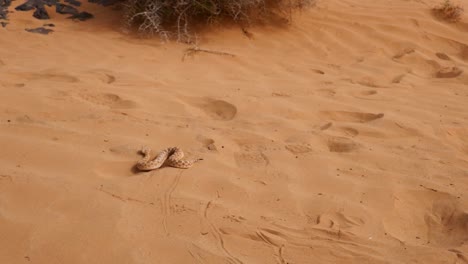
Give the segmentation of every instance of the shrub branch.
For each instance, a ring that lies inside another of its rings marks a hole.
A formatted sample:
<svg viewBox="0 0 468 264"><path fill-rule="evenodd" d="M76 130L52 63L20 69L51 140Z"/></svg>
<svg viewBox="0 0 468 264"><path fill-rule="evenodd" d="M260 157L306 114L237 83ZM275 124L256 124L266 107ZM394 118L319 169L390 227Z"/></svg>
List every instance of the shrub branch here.
<svg viewBox="0 0 468 264"><path fill-rule="evenodd" d="M209 24L218 21L234 22L245 25L249 25L256 22L264 22L274 18L290 18L293 9L297 9L311 4L315 0L124 0L124 13L125 27L129 29L134 28L139 32L152 35L160 35L163 39L174 38L179 41L188 42L193 38L193 31L196 26L202 24Z"/></svg>

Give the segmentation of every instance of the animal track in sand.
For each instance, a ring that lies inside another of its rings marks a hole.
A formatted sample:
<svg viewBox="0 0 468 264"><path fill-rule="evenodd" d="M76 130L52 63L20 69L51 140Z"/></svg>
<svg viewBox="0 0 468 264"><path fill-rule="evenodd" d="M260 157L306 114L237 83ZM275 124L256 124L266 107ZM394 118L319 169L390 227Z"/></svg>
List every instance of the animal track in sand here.
<svg viewBox="0 0 468 264"><path fill-rule="evenodd" d="M410 52L403 52L394 56L393 61L398 63L404 65L409 68L408 73L419 76L430 77L435 74L432 72L439 70L442 66L436 58L426 56L425 54L417 51ZM398 77L397 81L393 80L393 83L398 83Z"/></svg>
<svg viewBox="0 0 468 264"><path fill-rule="evenodd" d="M351 95L356 98L366 100L384 100L381 98L378 97L380 96L375 96L379 93L377 91L373 90L364 90L366 91L353 92Z"/></svg>
<svg viewBox="0 0 468 264"><path fill-rule="evenodd" d="M111 71L103 69L92 69L94 70L84 72L83 75L86 76L86 80L91 81L93 81L97 79L99 81L107 84L111 84L115 82L116 80L115 74Z"/></svg>
<svg viewBox="0 0 468 264"><path fill-rule="evenodd" d="M445 126L444 129L444 133L445 135L444 140L457 149L463 154L461 155L467 155L468 158L468 141L467 143L466 139L468 136L468 128L461 126Z"/></svg>
<svg viewBox="0 0 468 264"><path fill-rule="evenodd" d="M367 90L369 91L364 91L360 94L368 96L377 94L377 91L373 90Z"/></svg>
<svg viewBox="0 0 468 264"><path fill-rule="evenodd" d="M98 95L98 100L107 105L113 108L132 108L136 107L137 104L133 101L129 100L125 100L123 99L118 95L110 93L106 93L99 96Z"/></svg>
<svg viewBox="0 0 468 264"><path fill-rule="evenodd" d="M240 153L236 153L234 157L236 162L239 167L244 167L248 168L261 167L267 166L270 162L267 156L261 152L244 152Z"/></svg>
<svg viewBox="0 0 468 264"><path fill-rule="evenodd" d="M109 84L113 83L114 81L115 83L116 78L115 76L108 74L106 74L107 79L106 83Z"/></svg>
<svg viewBox="0 0 468 264"><path fill-rule="evenodd" d="M244 217L235 215L226 215L222 217L225 219L227 219L231 221L231 222L242 223L240 222L247 220Z"/></svg>
<svg viewBox="0 0 468 264"><path fill-rule="evenodd" d="M410 244L429 244L433 247L447 248L455 248L464 245L468 242L468 213L458 197L454 195L442 191L444 185L433 184L427 182L414 189L397 191L394 195L395 202L393 209L389 212L388 217L384 217L383 221L385 232L401 241Z"/></svg>
<svg viewBox="0 0 468 264"><path fill-rule="evenodd" d="M219 120L227 121L231 120L236 116L237 112L237 107L232 104L227 102L223 100L207 99L205 99L205 101L199 105L204 112L205 112L213 118Z"/></svg>
<svg viewBox="0 0 468 264"><path fill-rule="evenodd" d="M196 210L186 206L187 205L181 204L175 204L171 206L170 207L170 211L176 214L181 214L189 212L195 213L197 212Z"/></svg>
<svg viewBox="0 0 468 264"><path fill-rule="evenodd" d="M341 152L339 153L347 152L351 152L357 149L359 146L357 143L352 140L348 138L342 137L329 137L327 141L327 145L330 152Z"/></svg>
<svg viewBox="0 0 468 264"><path fill-rule="evenodd" d="M405 74L401 74L393 78L391 82L397 84L401 82L405 76Z"/></svg>
<svg viewBox="0 0 468 264"><path fill-rule="evenodd" d="M315 69L311 69L312 72L323 75L325 74L325 72L321 70Z"/></svg>
<svg viewBox="0 0 468 264"><path fill-rule="evenodd" d="M407 48L399 52L395 55L394 54L393 59L399 59L405 56L406 55L416 52L415 51L413 48Z"/></svg>
<svg viewBox="0 0 468 264"><path fill-rule="evenodd" d="M211 221L209 215L210 208L214 208L212 201L209 201L206 206L203 214L204 216L204 220L209 224L210 228L210 230L215 239L217 240L220 247L228 261L228 263L240 264L244 263L241 261L232 254L230 252L226 246L225 241L223 237L226 234Z"/></svg>
<svg viewBox="0 0 468 264"><path fill-rule="evenodd" d="M37 80L44 80L58 82L63 82L74 83L79 82L78 78L72 75L67 74L53 71L54 70L45 70L47 71L21 74L22 77L28 80L34 81Z"/></svg>
<svg viewBox="0 0 468 264"><path fill-rule="evenodd" d="M247 133L242 136L245 138L239 137L241 138L235 138L234 140L244 153L245 152L255 152L276 151L283 150L283 145L275 142L269 138L259 135Z"/></svg>
<svg viewBox="0 0 468 264"><path fill-rule="evenodd" d="M335 212L337 213L326 213L318 215L315 222L316 225L327 229L339 230L343 228L347 228L355 226L361 226L365 224L365 222L363 219L355 217L344 215L346 214Z"/></svg>
<svg viewBox="0 0 468 264"><path fill-rule="evenodd" d="M291 95L287 93L283 92L273 92L272 95L274 97L291 97Z"/></svg>
<svg viewBox="0 0 468 264"><path fill-rule="evenodd" d="M467 242L468 242L468 213L463 211L458 205L454 197L451 196L449 199L437 199L433 204L430 213L425 216L425 221L428 226L428 240L445 247L446 246L454 246L452 247L460 246Z"/></svg>
<svg viewBox="0 0 468 264"><path fill-rule="evenodd" d="M437 71L435 75L436 78L455 78L459 76L463 73L463 70L457 67L445 67L447 68L443 68Z"/></svg>
<svg viewBox="0 0 468 264"><path fill-rule="evenodd" d="M463 59L461 60L468 61L468 45L463 44L461 45L460 58Z"/></svg>
<svg viewBox="0 0 468 264"><path fill-rule="evenodd" d="M438 52L434 54L440 59L445 60L450 60L449 56L444 53L443 53Z"/></svg>
<svg viewBox="0 0 468 264"><path fill-rule="evenodd" d="M367 123L384 117L383 113L374 114L374 113L355 112L341 111L322 111L321 114L327 118L335 121L350 122Z"/></svg>
<svg viewBox="0 0 468 264"><path fill-rule="evenodd" d="M349 127L341 127L337 129L341 131L347 136L354 137L358 135L359 135L359 131L356 129Z"/></svg>
<svg viewBox="0 0 468 264"><path fill-rule="evenodd" d="M312 151L312 146L311 148L310 144L290 144L285 146L286 150L294 154L301 154L308 153Z"/></svg>
<svg viewBox="0 0 468 264"><path fill-rule="evenodd" d="M207 138L201 135L200 134L197 138L198 141L203 144L204 149L207 149L211 151L217 151L217 148L215 144L215 140L211 139L212 138Z"/></svg>
<svg viewBox="0 0 468 264"><path fill-rule="evenodd" d="M361 138L400 138L421 136L422 134L416 129L398 124L389 120L378 126L369 126L365 124L356 124L354 125L350 124L343 126L336 125L332 129L328 130L326 134L330 136L335 136L339 137L352 138L359 136Z"/></svg>
<svg viewBox="0 0 468 264"><path fill-rule="evenodd" d="M385 231L400 240L409 243L419 243L430 244L435 247L448 248L453 248L461 246L468 242L468 213L459 201L454 195L443 192L434 188L430 188L420 184L420 190L406 190L395 194L396 202L390 218L384 220ZM405 212L403 219L401 212Z"/></svg>
<svg viewBox="0 0 468 264"><path fill-rule="evenodd" d="M119 95L111 93L95 94L88 93L86 94L80 94L80 97L92 103L99 105L107 106L111 108L123 109L134 108L137 106L137 103L133 101L129 100L122 99Z"/></svg>
<svg viewBox="0 0 468 264"><path fill-rule="evenodd" d="M323 131L327 130L333 126L333 123L331 122L329 122L321 126L320 127L319 129Z"/></svg>
<svg viewBox="0 0 468 264"><path fill-rule="evenodd" d="M384 88L384 86L377 83L378 82L371 77L364 77L359 80L355 81L353 80L349 80L350 82L354 84L355 83L366 87L375 88Z"/></svg>

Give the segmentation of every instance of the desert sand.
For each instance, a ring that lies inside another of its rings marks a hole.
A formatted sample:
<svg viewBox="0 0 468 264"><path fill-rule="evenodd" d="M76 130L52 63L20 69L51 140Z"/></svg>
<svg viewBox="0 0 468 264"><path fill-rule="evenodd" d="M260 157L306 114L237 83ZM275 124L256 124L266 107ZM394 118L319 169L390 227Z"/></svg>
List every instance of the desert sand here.
<svg viewBox="0 0 468 264"><path fill-rule="evenodd" d="M235 56L200 53L181 59L190 45L136 38L119 32L119 12L84 2L84 8L96 17L84 22L74 22L54 12L50 13L55 32L45 35L29 33L23 29L44 25L27 11L10 14L11 23L0 32L0 263L207 263L468 263L468 35L468 17L465 13L459 23L446 23L435 18L429 10L439 1L371 0L322 0L314 7L295 15L289 27L253 27L250 39L237 28L204 32L199 41L200 48L229 53ZM132 168L141 156L136 153L143 145L158 150L172 146L179 146L191 157L203 157L203 161L186 170L171 168L139 173Z"/></svg>

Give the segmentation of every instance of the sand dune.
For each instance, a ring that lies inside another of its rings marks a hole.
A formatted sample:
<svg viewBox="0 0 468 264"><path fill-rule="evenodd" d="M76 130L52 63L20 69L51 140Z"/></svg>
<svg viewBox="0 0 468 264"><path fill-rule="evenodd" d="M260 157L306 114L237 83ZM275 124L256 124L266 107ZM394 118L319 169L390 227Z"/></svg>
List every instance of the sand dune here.
<svg viewBox="0 0 468 264"><path fill-rule="evenodd" d="M11 23L0 31L0 235L0 263L462 263L468 263L468 74L468 19L465 14L461 22L450 24L434 18L429 10L437 1L394 1L322 0L314 7L299 14L288 28L252 28L250 40L237 28L204 33L200 39L200 47L230 53L236 57L199 53L181 60L187 45L161 42L157 39L137 39L119 32L119 12L84 2L84 7L96 16L87 22L74 22L51 12L51 21L57 25L51 35L27 33L24 28L41 26L44 22L32 18L30 13L17 12L10 15ZM188 170L169 168L138 174L131 168L140 157L136 151L144 145L157 149L178 145L190 156L199 156L205 159Z"/></svg>

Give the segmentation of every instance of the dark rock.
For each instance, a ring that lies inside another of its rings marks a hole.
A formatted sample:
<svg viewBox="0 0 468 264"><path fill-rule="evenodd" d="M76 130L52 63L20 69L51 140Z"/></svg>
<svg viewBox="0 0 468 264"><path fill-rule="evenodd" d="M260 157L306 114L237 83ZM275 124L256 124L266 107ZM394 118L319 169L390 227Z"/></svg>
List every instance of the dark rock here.
<svg viewBox="0 0 468 264"><path fill-rule="evenodd" d="M33 33L44 34L46 35L54 31L52 29L48 29L41 27L37 27L39 28L29 29L24 29L27 31Z"/></svg>
<svg viewBox="0 0 468 264"><path fill-rule="evenodd" d="M104 6L108 6L116 4L116 3L120 1L118 0L88 0L88 2L98 4Z"/></svg>
<svg viewBox="0 0 468 264"><path fill-rule="evenodd" d="M11 1L12 0L0 0L0 19L4 19L6 20L8 16L9 11L8 10L9 5L10 7Z"/></svg>
<svg viewBox="0 0 468 264"><path fill-rule="evenodd" d="M51 7L59 3L59 1L57 0L38 0L41 1L46 5L50 7Z"/></svg>
<svg viewBox="0 0 468 264"><path fill-rule="evenodd" d="M33 17L43 20L44 19L48 19L50 18L45 8L45 5L50 6L56 5L58 2L58 0L27 0L27 1L20 5L15 8L16 10L21 11L28 11L34 9L35 9L35 12L33 13Z"/></svg>
<svg viewBox="0 0 468 264"><path fill-rule="evenodd" d="M0 0L0 6L5 7L6 7L10 6L11 2L11 0Z"/></svg>
<svg viewBox="0 0 468 264"><path fill-rule="evenodd" d="M63 0L66 2L72 5L77 6L81 6L81 2L76 0Z"/></svg>
<svg viewBox="0 0 468 264"><path fill-rule="evenodd" d="M0 23L2 27L6 27L8 24L8 22L2 22L4 21L0 22Z"/></svg>
<svg viewBox="0 0 468 264"><path fill-rule="evenodd" d="M45 19L49 19L50 18L44 6L40 6L38 7L37 7L33 15L35 18L43 20Z"/></svg>
<svg viewBox="0 0 468 264"><path fill-rule="evenodd" d="M50 24L45 24L42 26L49 27L55 27L55 24L49 23Z"/></svg>
<svg viewBox="0 0 468 264"><path fill-rule="evenodd" d="M24 3L16 7L15 10L22 11L28 11L33 9L39 6L43 6L43 5L42 1L34 0L29 0Z"/></svg>
<svg viewBox="0 0 468 264"><path fill-rule="evenodd" d="M75 15L79 14L79 11L75 8L71 6L63 4L58 3L57 5L56 3L56 12L62 14L68 14Z"/></svg>
<svg viewBox="0 0 468 264"><path fill-rule="evenodd" d="M0 0L0 9L5 9L5 10L10 6L11 2L11 0Z"/></svg>
<svg viewBox="0 0 468 264"><path fill-rule="evenodd" d="M2 7L0 7L0 19L7 19L8 10L5 8L5 9Z"/></svg>
<svg viewBox="0 0 468 264"><path fill-rule="evenodd" d="M58 0L27 0L26 2L16 7L15 9L19 11L27 11L31 10L35 8L42 7L45 5L49 6L50 7L56 5L58 2Z"/></svg>
<svg viewBox="0 0 468 264"><path fill-rule="evenodd" d="M87 12L83 12L74 15L67 18L72 19L77 19L81 21L84 21L90 19L94 17L93 15Z"/></svg>

